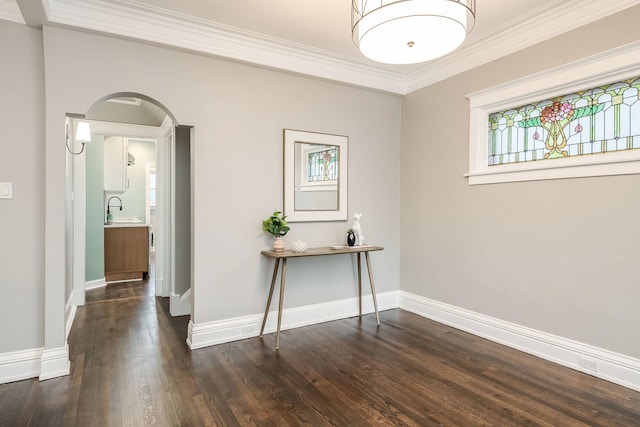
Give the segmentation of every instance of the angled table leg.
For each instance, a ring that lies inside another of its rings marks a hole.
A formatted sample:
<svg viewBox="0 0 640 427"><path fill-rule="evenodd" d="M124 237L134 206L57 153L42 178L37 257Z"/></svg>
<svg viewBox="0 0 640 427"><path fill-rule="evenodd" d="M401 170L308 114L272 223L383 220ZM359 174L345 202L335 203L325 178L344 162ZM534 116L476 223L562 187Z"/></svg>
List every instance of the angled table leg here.
<svg viewBox="0 0 640 427"><path fill-rule="evenodd" d="M276 349L279 349L279 344L281 324L282 311L283 307L283 302L285 286L286 268L287 262L287 258L283 258L282 262L281 277L280 294L278 314L277 328L276 339Z"/></svg>
<svg viewBox="0 0 640 427"><path fill-rule="evenodd" d="M378 309L376 295L373 276L370 262L369 251L365 252L365 256L368 272L371 289L373 300L375 311L378 327L380 324Z"/></svg>
<svg viewBox="0 0 640 427"><path fill-rule="evenodd" d="M361 252L365 253L366 261L372 295L376 317L377 325L380 326L380 322L376 295L371 265L370 261L369 252L374 251L382 251L384 248L377 246L368 245L361 248L324 247L318 248L309 248L305 253L297 253L291 250L286 250L283 252L279 252L271 250L261 252L265 257L275 258L275 264L271 282L267 304L265 309L259 337L263 337L264 332L275 289L278 272L278 268L280 268L280 292L278 308L278 315L276 331L276 350L279 350L280 338L280 333L282 325L282 318L284 306L284 296L285 290L287 262L290 257L304 257L325 255L348 254L352 255L355 252L357 258L358 280L358 297L359 315L361 318L363 309L362 306L362 261Z"/></svg>
<svg viewBox="0 0 640 427"><path fill-rule="evenodd" d="M362 317L362 284L361 263L361 254L359 251L357 254L357 262L358 286L359 308L359 317Z"/></svg>
<svg viewBox="0 0 640 427"><path fill-rule="evenodd" d="M269 294L261 327L259 337L263 337L264 330L269 310L271 303L277 275L280 259L276 257L275 263L271 285Z"/></svg>

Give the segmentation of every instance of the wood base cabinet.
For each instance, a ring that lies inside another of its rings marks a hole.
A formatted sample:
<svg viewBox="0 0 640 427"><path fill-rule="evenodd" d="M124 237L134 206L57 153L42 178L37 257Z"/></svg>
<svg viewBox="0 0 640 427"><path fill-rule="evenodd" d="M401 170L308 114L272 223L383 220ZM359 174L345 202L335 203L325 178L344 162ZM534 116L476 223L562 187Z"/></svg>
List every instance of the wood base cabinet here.
<svg viewBox="0 0 640 427"><path fill-rule="evenodd" d="M144 275L148 273L149 267L148 226L137 227L122 227L112 226L104 229L105 278L106 282L133 280L143 279Z"/></svg>

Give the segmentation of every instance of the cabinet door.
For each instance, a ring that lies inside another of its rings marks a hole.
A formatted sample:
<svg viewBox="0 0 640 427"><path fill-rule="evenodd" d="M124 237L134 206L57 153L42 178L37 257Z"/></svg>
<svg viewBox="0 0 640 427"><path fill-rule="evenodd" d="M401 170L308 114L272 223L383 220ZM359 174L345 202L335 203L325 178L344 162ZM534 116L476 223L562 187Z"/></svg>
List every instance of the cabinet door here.
<svg viewBox="0 0 640 427"><path fill-rule="evenodd" d="M104 145L104 191L109 192L125 192L127 156L127 142L126 137L110 136L105 138Z"/></svg>
<svg viewBox="0 0 640 427"><path fill-rule="evenodd" d="M104 229L104 246L105 278L106 282L131 279L142 279L144 273L149 271L148 232L148 227L110 227Z"/></svg>

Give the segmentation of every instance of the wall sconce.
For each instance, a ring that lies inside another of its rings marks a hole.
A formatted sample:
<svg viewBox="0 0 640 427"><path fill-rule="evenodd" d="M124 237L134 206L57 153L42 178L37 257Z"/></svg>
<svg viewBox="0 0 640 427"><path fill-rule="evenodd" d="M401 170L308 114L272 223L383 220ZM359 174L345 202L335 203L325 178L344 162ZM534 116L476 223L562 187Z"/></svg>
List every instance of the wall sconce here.
<svg viewBox="0 0 640 427"><path fill-rule="evenodd" d="M87 122L78 122L77 127L75 140L82 142L82 146L81 150L77 152L73 152L69 146L69 138L68 127L67 130L66 141L66 145L68 150L71 154L78 155L83 152L85 147L85 143L91 141L91 137L90 124Z"/></svg>

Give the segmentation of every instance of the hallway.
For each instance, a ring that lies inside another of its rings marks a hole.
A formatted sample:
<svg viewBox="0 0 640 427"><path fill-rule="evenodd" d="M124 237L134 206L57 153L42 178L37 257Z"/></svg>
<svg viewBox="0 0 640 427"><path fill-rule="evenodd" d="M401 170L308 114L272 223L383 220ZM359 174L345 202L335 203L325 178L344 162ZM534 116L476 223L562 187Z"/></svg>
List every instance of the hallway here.
<svg viewBox="0 0 640 427"><path fill-rule="evenodd" d="M0 385L0 425L43 425L86 426L179 425L178 416L184 421L191 418L180 412L193 410L193 395L198 391L190 390L187 384L176 385L183 372L190 369L191 353L185 344L188 316L173 318L169 316L169 300L154 297L153 275L142 282L125 282L87 291L85 306L79 307L69 338L71 361L71 376L40 382L36 379ZM16 410L5 410L9 393ZM155 411L165 411L176 416L172 419Z"/></svg>

